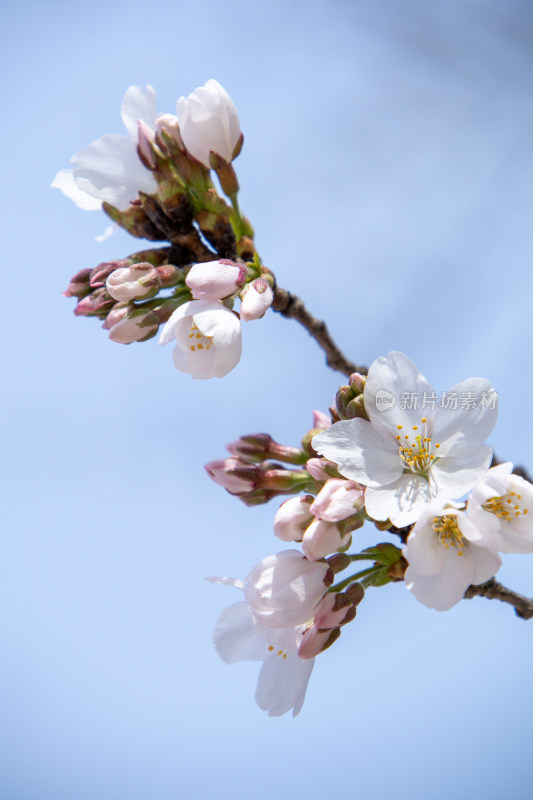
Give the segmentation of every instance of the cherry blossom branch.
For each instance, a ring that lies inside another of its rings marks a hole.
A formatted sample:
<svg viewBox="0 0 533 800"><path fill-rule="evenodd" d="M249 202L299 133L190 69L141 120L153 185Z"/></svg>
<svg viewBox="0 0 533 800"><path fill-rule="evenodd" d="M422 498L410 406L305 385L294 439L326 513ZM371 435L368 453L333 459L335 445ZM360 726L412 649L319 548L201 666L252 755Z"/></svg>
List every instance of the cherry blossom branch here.
<svg viewBox="0 0 533 800"><path fill-rule="evenodd" d="M470 599L476 596L485 597L489 599L497 599L514 607L516 615L523 619L529 619L533 618L533 599L529 599L507 588L493 578L482 584L470 586L465 593L464 598Z"/></svg>
<svg viewBox="0 0 533 800"><path fill-rule="evenodd" d="M326 362L329 367L344 374L348 377L355 372L366 374L368 368L356 364L348 360L332 339L325 322L314 317L306 308L303 302L299 297L276 285L272 308L285 317L295 319L304 327L326 354Z"/></svg>

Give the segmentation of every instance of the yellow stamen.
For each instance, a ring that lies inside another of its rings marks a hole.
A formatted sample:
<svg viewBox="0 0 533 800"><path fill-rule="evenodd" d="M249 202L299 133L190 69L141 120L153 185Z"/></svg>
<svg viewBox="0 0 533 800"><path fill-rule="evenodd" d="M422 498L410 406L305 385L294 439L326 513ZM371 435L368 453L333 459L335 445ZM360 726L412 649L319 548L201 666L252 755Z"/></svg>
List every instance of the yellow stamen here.
<svg viewBox="0 0 533 800"><path fill-rule="evenodd" d="M456 515L444 515L440 517L437 516L433 518L433 528L439 538L441 543L448 549L451 547L457 548L457 556L463 556L464 537L459 528Z"/></svg>

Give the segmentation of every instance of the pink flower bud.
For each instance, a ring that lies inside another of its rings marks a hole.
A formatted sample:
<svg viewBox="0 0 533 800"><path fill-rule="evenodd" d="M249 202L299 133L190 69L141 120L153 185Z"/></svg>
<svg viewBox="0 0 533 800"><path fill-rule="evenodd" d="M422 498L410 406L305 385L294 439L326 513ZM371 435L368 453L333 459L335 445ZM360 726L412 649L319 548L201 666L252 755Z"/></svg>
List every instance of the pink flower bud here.
<svg viewBox="0 0 533 800"><path fill-rule="evenodd" d="M75 296L81 299L90 292L90 281L91 269L82 269L71 278L69 285L63 295L67 297Z"/></svg>
<svg viewBox="0 0 533 800"><path fill-rule="evenodd" d="M119 322L135 309L134 303L126 302L124 303L116 303L109 312L102 325L103 330L110 330Z"/></svg>
<svg viewBox="0 0 533 800"><path fill-rule="evenodd" d="M160 287L159 281L156 269L149 262L144 262L125 268L121 268L112 272L107 279L106 284L107 291L116 301L124 301L138 299L143 299L155 295Z"/></svg>
<svg viewBox="0 0 533 800"><path fill-rule="evenodd" d="M209 79L204 86L198 88L187 97L180 97L177 103L177 116L183 141L190 154L207 168L211 167L210 158L211 151L229 163L236 156L241 137L239 120L235 105L225 90L216 80Z"/></svg>
<svg viewBox="0 0 533 800"><path fill-rule="evenodd" d="M327 430L331 426L331 421L330 416L318 410L313 410L313 429Z"/></svg>
<svg viewBox="0 0 533 800"><path fill-rule="evenodd" d="M298 656L302 659L310 659L315 657L332 645L340 635L340 630L337 628L325 631L319 631L312 625L304 634L298 650Z"/></svg>
<svg viewBox="0 0 533 800"><path fill-rule="evenodd" d="M138 341L144 341L155 336L159 328L159 320L157 315L154 311L137 310L132 312L130 316L126 316L112 326L109 332L109 338L116 343L129 344Z"/></svg>
<svg viewBox="0 0 533 800"><path fill-rule="evenodd" d="M253 490L256 485L257 475L260 473L258 468L236 458L226 458L212 461L205 465L205 468L211 478L229 492L236 495L245 494Z"/></svg>
<svg viewBox="0 0 533 800"><path fill-rule="evenodd" d="M324 597L314 618L314 625L317 630L329 630L333 628L337 628L353 620L356 614L356 609L354 604L350 598L344 593L339 593L329 592Z"/></svg>
<svg viewBox="0 0 533 800"><path fill-rule="evenodd" d="M184 281L191 290L194 299L211 301L219 300L232 294L243 284L247 273L247 268L228 259L201 263L193 265Z"/></svg>
<svg viewBox="0 0 533 800"><path fill-rule="evenodd" d="M306 530L303 537L302 545L302 549L307 558L312 561L315 561L348 546L351 540L351 535L347 534L343 536L335 523L327 522L317 519L316 518Z"/></svg>
<svg viewBox="0 0 533 800"><path fill-rule="evenodd" d="M91 272L90 283L92 288L99 288L105 286L108 277L115 271L119 269L131 266L131 260L127 259L118 259L108 262L103 262L97 265Z"/></svg>
<svg viewBox="0 0 533 800"><path fill-rule="evenodd" d="M156 137L164 132L173 141L180 151L184 151L184 146L182 141L177 118L175 115L166 113L167 114L160 114L157 119L156 124Z"/></svg>
<svg viewBox="0 0 533 800"><path fill-rule="evenodd" d="M152 148L154 140L154 132L143 120L139 119L138 122L138 150L139 156L144 166L148 169L154 170L156 164Z"/></svg>
<svg viewBox="0 0 533 800"><path fill-rule="evenodd" d="M315 480L319 482L328 481L330 477L324 468L324 465L328 463L325 459L321 458L312 458L307 461L305 466L308 471Z"/></svg>
<svg viewBox="0 0 533 800"><path fill-rule="evenodd" d="M305 455L301 449L289 446L282 445L274 441L270 435L259 433L242 436L226 446L230 453L236 456L252 462L260 462L270 459L274 459L288 463L299 465L305 463Z"/></svg>
<svg viewBox="0 0 533 800"><path fill-rule="evenodd" d="M353 373L349 379L349 385L352 390L358 394L363 394L366 382L366 376L362 375L359 373Z"/></svg>
<svg viewBox="0 0 533 800"><path fill-rule="evenodd" d="M250 321L262 317L271 305L273 301L273 292L270 286L264 278L257 278L243 290L241 297L240 318L245 321Z"/></svg>
<svg viewBox="0 0 533 800"><path fill-rule="evenodd" d="M274 532L277 537L284 541L302 541L304 531L313 519L309 508L314 499L309 495L304 496L291 498L283 503L279 508L274 518Z"/></svg>
<svg viewBox="0 0 533 800"><path fill-rule="evenodd" d="M75 316L102 316L114 306L115 301L108 293L103 286L93 291L78 302L74 312Z"/></svg>
<svg viewBox="0 0 533 800"><path fill-rule="evenodd" d="M321 490L311 508L312 515L320 519L329 522L335 522L343 520L354 514L364 510L364 487L354 481L329 479Z"/></svg>

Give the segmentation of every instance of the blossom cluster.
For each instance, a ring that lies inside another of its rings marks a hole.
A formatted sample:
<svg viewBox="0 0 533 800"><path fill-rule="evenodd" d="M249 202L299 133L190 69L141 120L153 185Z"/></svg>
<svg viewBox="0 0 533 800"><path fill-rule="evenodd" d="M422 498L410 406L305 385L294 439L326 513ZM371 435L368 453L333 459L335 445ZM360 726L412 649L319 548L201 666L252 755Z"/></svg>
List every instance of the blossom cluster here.
<svg viewBox="0 0 533 800"><path fill-rule="evenodd" d="M443 612L461 601L468 586L482 584L495 575L501 566L501 553L533 553L533 485L512 472L511 462L492 466L492 449L484 443L496 423L498 397L487 380L471 378L451 389L452 394L477 393L490 399L487 403L454 408L441 405L424 412L401 403L381 402L384 392L393 399L411 391L433 393L433 389L411 361L403 353L393 352L373 363L366 377L355 373L339 391L330 418L315 411L313 429L304 436L301 448L284 447L265 434L248 435L229 445L231 457L205 465L210 477L249 504L267 501L277 494L304 492L283 502L273 517L273 531L280 540L302 546L262 560L242 584L246 600L222 613L215 629L215 645L222 658L231 663L243 659L264 660L256 695L259 705L274 714L300 710L311 669L307 662L329 647L340 634L341 627L352 620L366 588L403 580L410 593L426 606ZM347 553L365 521L400 538L401 549L387 541L355 553ZM333 576L364 560L373 562L367 567L333 584ZM307 575L321 575L325 580L309 589ZM266 596L270 605L262 605Z"/></svg>
<svg viewBox="0 0 533 800"><path fill-rule="evenodd" d="M242 149L243 139L236 107L224 88L213 79L187 97L179 98L175 114L157 114L154 89L130 86L123 100L121 114L127 135L107 134L72 156L73 169L59 171L52 183L84 210L102 208L114 222L136 237L168 242L168 246L141 251L125 258L100 264L94 269L82 269L74 275L65 294L78 298L75 315L100 317L112 341L127 344L152 338L164 324L159 342L164 345L175 338L174 362L177 368L198 378L222 377L235 367L241 356L241 322L261 318L273 302L273 276L261 263L254 246L252 225L241 213L237 200L239 185L232 163ZM229 203L218 193L211 176L214 172ZM240 300L239 312L232 310L236 300Z"/></svg>
<svg viewBox="0 0 533 800"><path fill-rule="evenodd" d="M228 664L243 660L262 661L256 696L258 704L271 715L300 712L315 659L338 639L344 626L353 621L367 589L400 581L423 605L443 612L460 602L469 587L485 583L500 570L502 553L533 553L533 485L513 472L512 463L495 464L487 442L496 422L499 398L487 379L469 378L439 395L407 356L395 351L373 362L366 376L355 372L337 394L329 415L314 411L313 425L298 447L281 445L266 433L244 436L228 445L230 456L205 465L210 478L249 506L284 497L273 518L273 534L291 548L263 558L242 581L231 577L208 579L243 591L243 599L221 612L213 634L217 652ZM84 210L100 209L132 236L150 241L150 247L75 273L64 295L76 298L75 315L99 318L112 341L124 344L148 340L160 333L159 344L175 343L173 357L176 368L199 379L225 376L239 363L242 346L241 323L260 319L273 304L283 313L283 289L275 299L275 278L256 252L253 228L238 206L239 183L233 164L244 143L234 102L218 82L213 80L177 101L175 114L157 113L154 89L128 88L120 111L127 134L107 134L72 156L72 169L59 171L52 183ZM391 539L362 549L357 547L357 533L368 522Z"/></svg>

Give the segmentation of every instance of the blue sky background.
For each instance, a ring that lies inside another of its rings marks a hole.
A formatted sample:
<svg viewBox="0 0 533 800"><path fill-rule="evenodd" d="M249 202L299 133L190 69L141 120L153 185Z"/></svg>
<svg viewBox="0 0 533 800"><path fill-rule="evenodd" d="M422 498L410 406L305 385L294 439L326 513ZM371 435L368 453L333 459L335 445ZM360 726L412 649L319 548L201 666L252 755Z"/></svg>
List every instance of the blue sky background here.
<svg viewBox="0 0 533 800"><path fill-rule="evenodd" d="M238 599L234 590L203 583L205 574L244 576L263 556L281 549L270 531L277 503L249 510L208 480L201 467L241 433L267 430L280 441L297 444L315 408L326 410L342 377L326 369L321 353L302 328L274 314L245 327L243 360L223 381L196 382L174 370L170 350L149 342L128 347L112 344L95 320L73 318L73 301L60 296L74 271L140 248L122 231L100 245L93 240L108 223L101 212L82 212L48 184L75 151L107 132L122 132L118 107L129 84L154 85L160 110L174 112L176 99L214 76L228 89L239 109L246 145L237 163L243 207L255 226L259 251L282 285L301 295L351 357L365 364L394 348L406 352L440 391L473 374L489 378L501 394L500 419L490 441L498 455L533 467L531 303L533 176L531 81L533 12L526 0L380 0L281 2L106 2L86 4L20 2L1 11L5 119L0 131L3 171L4 357L4 518L0 564L0 795L7 800L168 800L175 798L367 797L530 799L532 791L531 740L533 628L499 603L475 598L442 615L424 608L398 584L369 592L356 620L317 662L301 716L270 719L254 705L258 664L224 665L211 648L211 629L221 609ZM532 596L532 556L506 556L500 580ZM372 528L360 534L361 548L377 540Z"/></svg>

